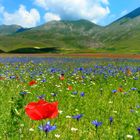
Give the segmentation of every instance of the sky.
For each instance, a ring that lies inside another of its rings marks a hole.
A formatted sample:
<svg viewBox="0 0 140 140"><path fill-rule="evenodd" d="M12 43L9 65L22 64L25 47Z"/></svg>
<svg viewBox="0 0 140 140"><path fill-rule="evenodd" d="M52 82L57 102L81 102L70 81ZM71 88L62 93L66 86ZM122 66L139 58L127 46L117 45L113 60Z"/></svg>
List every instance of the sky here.
<svg viewBox="0 0 140 140"><path fill-rule="evenodd" d="M119 18L139 7L140 7L140 0L0 0L0 25L2 24L9 25L14 24L29 28L30 27L34 27L48 22L54 20L74 20L85 19L90 21L96 24L104 26L109 24Z"/></svg>

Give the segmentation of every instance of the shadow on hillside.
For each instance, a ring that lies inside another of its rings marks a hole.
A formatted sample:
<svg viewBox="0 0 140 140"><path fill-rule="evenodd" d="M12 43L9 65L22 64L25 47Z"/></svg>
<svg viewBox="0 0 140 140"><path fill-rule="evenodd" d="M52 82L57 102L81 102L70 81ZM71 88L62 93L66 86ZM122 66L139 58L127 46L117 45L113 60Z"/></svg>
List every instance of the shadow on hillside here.
<svg viewBox="0 0 140 140"><path fill-rule="evenodd" d="M4 53L4 51L2 50L0 50L0 53Z"/></svg>
<svg viewBox="0 0 140 140"><path fill-rule="evenodd" d="M22 48L14 50L7 52L10 53L57 53L60 51L56 48L39 48L41 49L33 48Z"/></svg>

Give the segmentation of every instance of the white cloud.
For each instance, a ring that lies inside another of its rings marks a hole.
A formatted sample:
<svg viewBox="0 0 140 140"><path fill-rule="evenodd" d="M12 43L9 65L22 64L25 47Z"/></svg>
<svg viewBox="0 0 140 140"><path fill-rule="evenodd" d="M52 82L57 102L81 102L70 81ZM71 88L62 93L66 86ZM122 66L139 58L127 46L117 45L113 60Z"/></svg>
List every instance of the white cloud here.
<svg viewBox="0 0 140 140"><path fill-rule="evenodd" d="M54 20L58 21L62 19L59 17L60 16L52 13L46 13L44 17L45 21L48 22Z"/></svg>
<svg viewBox="0 0 140 140"><path fill-rule="evenodd" d="M27 11L25 6L24 5L20 5L19 9L13 13L8 13L7 11L3 10L2 13L3 18L2 20L3 24L9 25L14 24L20 25L24 27L33 27L37 25L37 24L40 20L40 16L39 12L36 9L32 8L34 9L30 9L30 11Z"/></svg>
<svg viewBox="0 0 140 140"><path fill-rule="evenodd" d="M129 12L127 10L123 10L120 15L121 16L123 16L127 14Z"/></svg>
<svg viewBox="0 0 140 140"><path fill-rule="evenodd" d="M70 0L35 0L35 4L45 9L47 14L48 12L53 14L56 15L56 14L62 19L71 20L86 19L91 21L97 23L104 18L110 13L109 5L109 1L107 0L72 0L74 1Z"/></svg>

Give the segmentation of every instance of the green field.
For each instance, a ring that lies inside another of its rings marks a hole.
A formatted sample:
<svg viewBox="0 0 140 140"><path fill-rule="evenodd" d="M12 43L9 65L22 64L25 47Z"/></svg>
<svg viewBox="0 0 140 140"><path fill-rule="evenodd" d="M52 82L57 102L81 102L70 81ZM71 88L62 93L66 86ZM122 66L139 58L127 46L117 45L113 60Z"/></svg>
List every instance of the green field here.
<svg viewBox="0 0 140 140"><path fill-rule="evenodd" d="M132 60L122 59L118 60L112 59L78 58L60 58L54 57L50 58L42 57L20 57L2 58L1 56L0 61L0 114L0 140L58 140L56 139L65 140L125 140L129 139L138 140L140 139L140 69L140 60ZM38 102L38 97L44 93L44 100L50 102L58 101L58 105L59 113L57 117L53 119L47 119L36 121L29 118L25 112L25 106L31 102ZM51 125L56 125L56 129L49 132L45 132L39 129L39 125L45 125L50 120ZM92 122L96 120L103 123L99 123L96 127ZM82 114L80 119L74 119L73 116L77 115ZM29 82L33 80L37 83L30 87ZM64 73L64 80L60 80L60 75ZM68 90L69 85L73 89Z"/></svg>

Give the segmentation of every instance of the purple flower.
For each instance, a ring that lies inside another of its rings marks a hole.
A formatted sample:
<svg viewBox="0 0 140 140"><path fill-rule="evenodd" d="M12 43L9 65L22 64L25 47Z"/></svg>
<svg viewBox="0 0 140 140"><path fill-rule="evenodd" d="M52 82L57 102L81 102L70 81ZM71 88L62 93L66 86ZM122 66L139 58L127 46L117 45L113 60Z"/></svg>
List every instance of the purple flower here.
<svg viewBox="0 0 140 140"><path fill-rule="evenodd" d="M42 83L46 82L46 79L44 79L40 82L44 82Z"/></svg>
<svg viewBox="0 0 140 140"><path fill-rule="evenodd" d="M130 109L130 113L131 111L132 113L136 111L132 109Z"/></svg>
<svg viewBox="0 0 140 140"><path fill-rule="evenodd" d="M71 118L77 119L78 122L80 118L83 117L83 114L79 114L74 116Z"/></svg>
<svg viewBox="0 0 140 140"><path fill-rule="evenodd" d="M36 97L39 99L44 99L45 98L45 94L43 94L39 96Z"/></svg>
<svg viewBox="0 0 140 140"><path fill-rule="evenodd" d="M140 107L140 105L138 105L135 107L139 109Z"/></svg>
<svg viewBox="0 0 140 140"><path fill-rule="evenodd" d="M73 92L71 93L75 95L77 94L77 91L75 91Z"/></svg>
<svg viewBox="0 0 140 140"><path fill-rule="evenodd" d="M96 129L97 127L102 125L102 122L97 122L99 121L95 120L91 122L93 123L91 124L95 125Z"/></svg>
<svg viewBox="0 0 140 140"><path fill-rule="evenodd" d="M82 91L80 95L81 97L85 96L85 93L83 92Z"/></svg>
<svg viewBox="0 0 140 140"><path fill-rule="evenodd" d="M110 124L111 125L113 121L113 117L111 117L109 118Z"/></svg>
<svg viewBox="0 0 140 140"><path fill-rule="evenodd" d="M54 98L57 94L55 93L51 93L51 94Z"/></svg>
<svg viewBox="0 0 140 140"><path fill-rule="evenodd" d="M48 121L46 125L42 126L44 125L39 126L39 129L47 133L51 131L56 129L56 126L52 126L50 125L50 121Z"/></svg>
<svg viewBox="0 0 140 140"><path fill-rule="evenodd" d="M28 93L24 91L22 91L18 94L22 95L26 95Z"/></svg>
<svg viewBox="0 0 140 140"><path fill-rule="evenodd" d="M138 89L134 87L130 89L134 91Z"/></svg>
<svg viewBox="0 0 140 140"><path fill-rule="evenodd" d="M112 93L116 93L118 91L116 90L112 90Z"/></svg>
<svg viewBox="0 0 140 140"><path fill-rule="evenodd" d="M140 127L138 127L137 130L140 135Z"/></svg>

